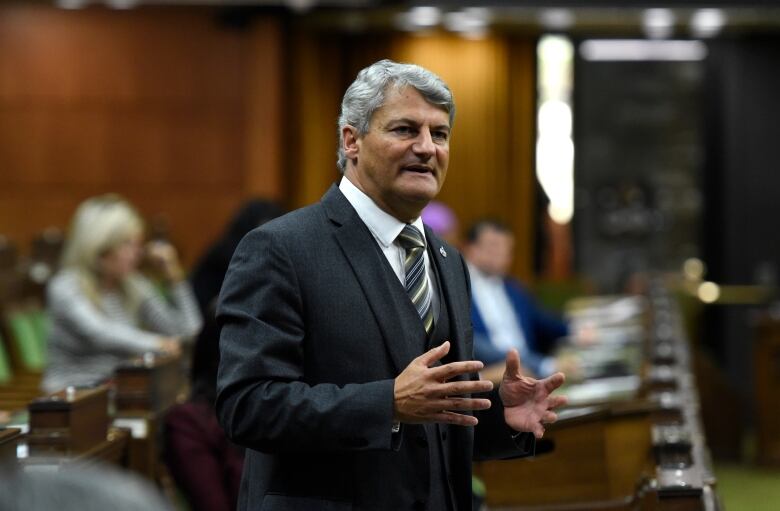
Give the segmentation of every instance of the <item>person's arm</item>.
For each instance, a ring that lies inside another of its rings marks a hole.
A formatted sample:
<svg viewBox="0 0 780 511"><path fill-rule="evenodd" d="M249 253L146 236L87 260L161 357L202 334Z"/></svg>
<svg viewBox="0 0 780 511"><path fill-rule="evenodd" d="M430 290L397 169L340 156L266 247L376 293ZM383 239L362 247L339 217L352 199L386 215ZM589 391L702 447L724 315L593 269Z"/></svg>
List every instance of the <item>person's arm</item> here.
<svg viewBox="0 0 780 511"><path fill-rule="evenodd" d="M167 287L170 301L163 298L153 287L147 279L139 275L129 279L128 285L134 286L137 292L142 298L141 307L139 313L142 324L149 329L167 335L186 339L195 337L203 325L202 316L190 283L184 279L184 273L179 261L178 255L173 245L165 241L152 241L145 246L146 259L153 270Z"/></svg>
<svg viewBox="0 0 780 511"><path fill-rule="evenodd" d="M267 452L302 451L328 451L390 449L393 418L393 380L341 385L325 383L311 385L305 381L305 342L304 307L295 270L277 233L255 229L240 243L231 262L219 300L217 318L221 326L220 345L220 364L218 376L216 408L219 419L229 438L241 445Z"/></svg>
<svg viewBox="0 0 780 511"><path fill-rule="evenodd" d="M533 296L517 282L509 281L508 285L516 305L519 309L518 314L528 317L527 323L533 330L531 338L534 344L531 349L537 352L547 354L554 348L557 340L569 334L569 328L566 322L554 314L542 308Z"/></svg>
<svg viewBox="0 0 780 511"><path fill-rule="evenodd" d="M47 301L49 314L61 321L70 329L80 336L89 340L96 349L111 349L132 354L163 349L166 339L158 335L126 325L109 318L84 294L76 273L66 272L58 275L52 279L47 289Z"/></svg>
<svg viewBox="0 0 780 511"><path fill-rule="evenodd" d="M504 407L500 398L498 384L492 391L482 397L490 398L491 405L490 409L474 412L479 422L474 431L474 449L472 457L473 461L481 461L501 459L509 459L534 455L535 439L533 433L515 431L507 425L504 415Z"/></svg>
<svg viewBox="0 0 780 511"><path fill-rule="evenodd" d="M178 281L170 285L170 302L163 298L145 278L138 276L133 279L132 285L136 287L137 291L142 297L139 313L143 325L150 330L164 335L185 338L191 338L198 334L203 324L202 318L190 284L185 280Z"/></svg>

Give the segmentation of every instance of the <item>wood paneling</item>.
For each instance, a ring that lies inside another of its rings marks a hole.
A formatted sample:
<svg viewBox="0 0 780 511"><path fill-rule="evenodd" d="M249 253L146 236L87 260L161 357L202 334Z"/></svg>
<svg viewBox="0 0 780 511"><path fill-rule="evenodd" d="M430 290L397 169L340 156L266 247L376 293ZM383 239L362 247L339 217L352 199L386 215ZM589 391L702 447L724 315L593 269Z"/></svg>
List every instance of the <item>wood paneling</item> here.
<svg viewBox="0 0 780 511"><path fill-rule="evenodd" d="M97 193L118 192L134 202L145 216L166 216L187 263L191 263L220 231L234 209L250 194L282 199L284 175L281 171L281 33L279 20L263 17L241 30L219 23L213 10L200 8L139 9L124 12L97 8L69 11L39 6L0 9L0 231L25 246L35 233L50 225L65 227L79 201Z"/></svg>
<svg viewBox="0 0 780 511"><path fill-rule="evenodd" d="M0 9L0 230L25 246L36 232L52 224L64 227L78 203L88 196L113 191L128 196L146 216L165 215L188 264L193 261L243 199L253 194L271 197L296 207L316 201L339 176L335 163L337 115L342 94L359 69L382 57L419 63L437 72L452 86L458 108L449 176L440 198L453 207L464 226L479 216L492 215L510 222L518 238L515 273L524 279L531 276L533 210L534 42L497 37L474 41L448 36L421 37L336 35L299 29L284 33L281 19L261 16L239 30L219 23L213 11L205 8L146 8L123 12L94 8L72 12L39 6Z"/></svg>
<svg viewBox="0 0 780 511"><path fill-rule="evenodd" d="M292 203L295 207L311 204L319 200L324 193L340 176L336 162L337 138L337 120L341 101L345 88L341 73L345 51L342 38L309 34L302 30L295 32L293 37L294 57L291 70L291 106L294 118L288 126L286 152L291 162L292 185L290 191Z"/></svg>

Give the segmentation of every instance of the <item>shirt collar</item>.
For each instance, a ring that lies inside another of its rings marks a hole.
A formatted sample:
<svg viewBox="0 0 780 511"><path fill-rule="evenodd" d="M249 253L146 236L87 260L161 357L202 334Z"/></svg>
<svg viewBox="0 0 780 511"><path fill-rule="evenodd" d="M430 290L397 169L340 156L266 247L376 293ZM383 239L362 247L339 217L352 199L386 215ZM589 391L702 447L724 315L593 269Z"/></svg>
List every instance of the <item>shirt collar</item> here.
<svg viewBox="0 0 780 511"><path fill-rule="evenodd" d="M494 287L503 286L504 280L501 276L491 275L485 273L471 263L467 261L467 265L468 269L473 281L478 282L482 284L487 285Z"/></svg>
<svg viewBox="0 0 780 511"><path fill-rule="evenodd" d="M353 184L347 177L343 176L339 185L340 190L356 211L361 219L377 240L384 247L390 247L401 232L406 224L384 211L367 195ZM411 223L422 233L423 239L427 242L422 220L419 216Z"/></svg>

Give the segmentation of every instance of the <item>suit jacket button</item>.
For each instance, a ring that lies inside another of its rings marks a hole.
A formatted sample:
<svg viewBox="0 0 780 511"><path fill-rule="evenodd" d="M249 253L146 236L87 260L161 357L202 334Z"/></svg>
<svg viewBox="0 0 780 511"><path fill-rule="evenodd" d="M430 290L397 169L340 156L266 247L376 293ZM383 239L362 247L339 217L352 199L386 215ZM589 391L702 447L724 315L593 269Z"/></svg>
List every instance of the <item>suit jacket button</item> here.
<svg viewBox="0 0 780 511"><path fill-rule="evenodd" d="M428 441L426 437L422 435L417 437L417 442L419 446L423 447L427 447L428 445Z"/></svg>

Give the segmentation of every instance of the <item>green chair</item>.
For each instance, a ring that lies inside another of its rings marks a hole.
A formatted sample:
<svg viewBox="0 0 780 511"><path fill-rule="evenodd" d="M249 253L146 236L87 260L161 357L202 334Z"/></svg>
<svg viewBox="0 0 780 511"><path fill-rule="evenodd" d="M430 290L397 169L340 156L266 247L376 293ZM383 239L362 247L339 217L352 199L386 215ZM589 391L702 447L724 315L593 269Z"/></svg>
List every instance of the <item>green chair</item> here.
<svg viewBox="0 0 780 511"><path fill-rule="evenodd" d="M42 371L46 364L46 339L44 335L46 329L45 320L36 317L36 311L19 310L8 313L7 318L9 329L19 355L22 366L28 371Z"/></svg>
<svg viewBox="0 0 780 511"><path fill-rule="evenodd" d="M46 362L47 344L49 333L49 328L50 328L48 315L46 313L44 309L33 309L28 313L36 333L36 337L41 353L43 353L44 363Z"/></svg>
<svg viewBox="0 0 780 511"><path fill-rule="evenodd" d="M13 376L9 358L4 339L0 333L0 385L4 385L10 382Z"/></svg>

